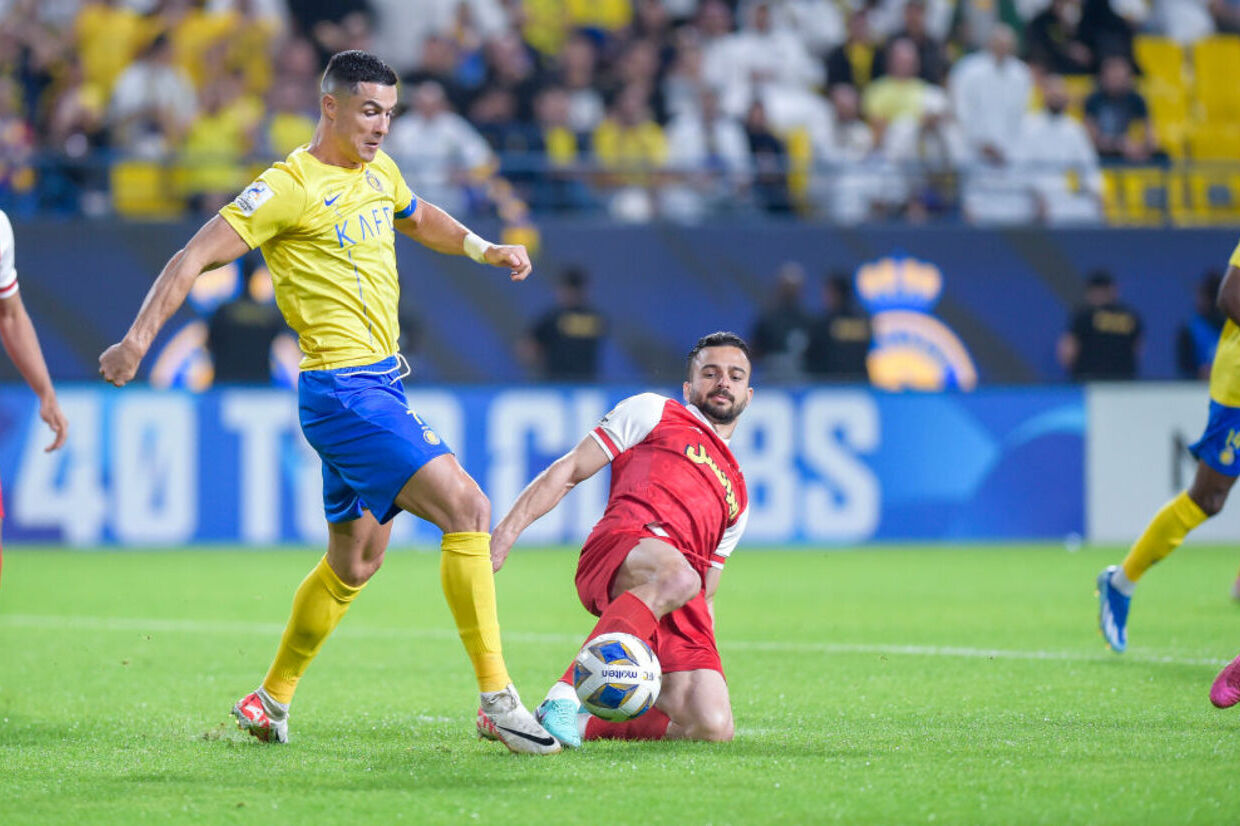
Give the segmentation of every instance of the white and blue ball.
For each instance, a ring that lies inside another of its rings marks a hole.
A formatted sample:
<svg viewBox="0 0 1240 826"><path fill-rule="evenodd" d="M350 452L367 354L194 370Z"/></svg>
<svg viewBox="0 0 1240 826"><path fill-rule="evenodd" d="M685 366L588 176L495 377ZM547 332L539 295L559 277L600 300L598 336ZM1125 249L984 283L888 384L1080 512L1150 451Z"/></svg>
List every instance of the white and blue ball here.
<svg viewBox="0 0 1240 826"><path fill-rule="evenodd" d="M645 642L629 634L614 632L600 635L587 642L576 657L573 670L573 684L580 701L587 711L604 720L620 722L640 716L653 706L658 697L661 684L661 668L658 658Z"/></svg>

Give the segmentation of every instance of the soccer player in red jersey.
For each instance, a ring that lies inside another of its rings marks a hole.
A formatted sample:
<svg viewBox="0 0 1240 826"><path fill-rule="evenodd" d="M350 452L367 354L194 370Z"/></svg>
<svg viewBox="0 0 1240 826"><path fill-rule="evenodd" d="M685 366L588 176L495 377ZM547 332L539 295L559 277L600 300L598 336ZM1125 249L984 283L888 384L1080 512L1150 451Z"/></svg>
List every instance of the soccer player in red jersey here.
<svg viewBox="0 0 1240 826"><path fill-rule="evenodd" d="M40 402L39 415L54 433L53 441L46 449L47 453L60 448L67 438L68 422L58 403L54 387L45 362L34 326L25 308L19 292L15 262L15 246L12 226L6 214L0 210L0 343ZM4 515L3 505L0 501L0 523ZM2 565L2 550L0 550L0 565Z"/></svg>
<svg viewBox="0 0 1240 826"><path fill-rule="evenodd" d="M583 730L579 727L578 699L571 684L571 668L552 688L536 713L543 726L566 747L580 746L582 738L730 740L734 733L730 700L714 636L713 602L723 566L743 532L748 516L745 480L727 442L752 396L750 359L747 344L733 333L719 332L701 338L690 352L682 402L649 392L623 400L571 451L552 464L526 487L492 534L492 566L498 571L522 530L554 507L573 486L612 464L608 507L583 546L575 579L582 604L600 619L586 639L608 632L624 632L645 640L659 657L664 674L657 706L642 716L620 724L589 717Z"/></svg>

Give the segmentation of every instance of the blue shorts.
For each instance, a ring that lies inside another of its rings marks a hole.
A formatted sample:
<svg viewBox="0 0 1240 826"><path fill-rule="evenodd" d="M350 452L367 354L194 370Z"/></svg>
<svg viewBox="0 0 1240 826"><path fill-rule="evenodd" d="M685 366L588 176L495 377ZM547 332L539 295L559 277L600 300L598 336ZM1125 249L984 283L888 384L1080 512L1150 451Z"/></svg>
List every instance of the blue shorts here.
<svg viewBox="0 0 1240 826"><path fill-rule="evenodd" d="M1211 399L1209 406L1209 418L1202 437L1187 448L1193 456L1220 473L1234 478L1240 475L1240 408L1225 406Z"/></svg>
<svg viewBox="0 0 1240 826"><path fill-rule="evenodd" d="M302 371L299 377L299 418L304 435L322 459L324 508L328 522L337 523L359 518L367 509L383 524L401 511L394 501L410 477L433 458L452 452L426 423L409 408L400 377L400 364L394 356L371 365L330 370Z"/></svg>

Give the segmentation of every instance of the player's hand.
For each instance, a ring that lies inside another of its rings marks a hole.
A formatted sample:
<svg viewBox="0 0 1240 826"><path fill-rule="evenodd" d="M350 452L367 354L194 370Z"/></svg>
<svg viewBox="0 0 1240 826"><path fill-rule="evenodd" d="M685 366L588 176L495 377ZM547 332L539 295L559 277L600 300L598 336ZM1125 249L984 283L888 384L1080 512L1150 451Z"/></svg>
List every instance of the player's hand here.
<svg viewBox="0 0 1240 826"><path fill-rule="evenodd" d="M61 409L54 394L51 394L40 402L40 416L53 432L54 438L53 442L45 448L45 452L51 452L62 447L67 438L69 424L67 418Z"/></svg>
<svg viewBox="0 0 1240 826"><path fill-rule="evenodd" d="M100 367L99 372L104 379L115 386L120 387L133 379L143 355L139 347L127 339L121 341L109 347L99 358Z"/></svg>
<svg viewBox="0 0 1240 826"><path fill-rule="evenodd" d="M528 277L532 270L532 264L527 251L524 245L497 245L493 244L486 250L485 259L487 264L498 267L507 267L511 270L509 276L512 281L521 281Z"/></svg>
<svg viewBox="0 0 1240 826"><path fill-rule="evenodd" d="M497 532L492 534L490 545L490 551L493 573L499 571L502 567L512 547L515 538L510 538L503 534Z"/></svg>

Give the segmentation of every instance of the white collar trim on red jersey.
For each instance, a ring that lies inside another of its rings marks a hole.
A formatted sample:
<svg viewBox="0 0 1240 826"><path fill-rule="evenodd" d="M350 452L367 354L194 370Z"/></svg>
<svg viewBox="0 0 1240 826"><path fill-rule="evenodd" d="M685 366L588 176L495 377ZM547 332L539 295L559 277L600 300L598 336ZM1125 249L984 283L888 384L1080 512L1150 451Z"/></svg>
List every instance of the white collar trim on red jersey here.
<svg viewBox="0 0 1240 826"><path fill-rule="evenodd" d="M730 447L730 437L725 438L720 435L715 427L714 423L695 405L691 403L685 403L684 406L697 418L710 427L723 442Z"/></svg>

